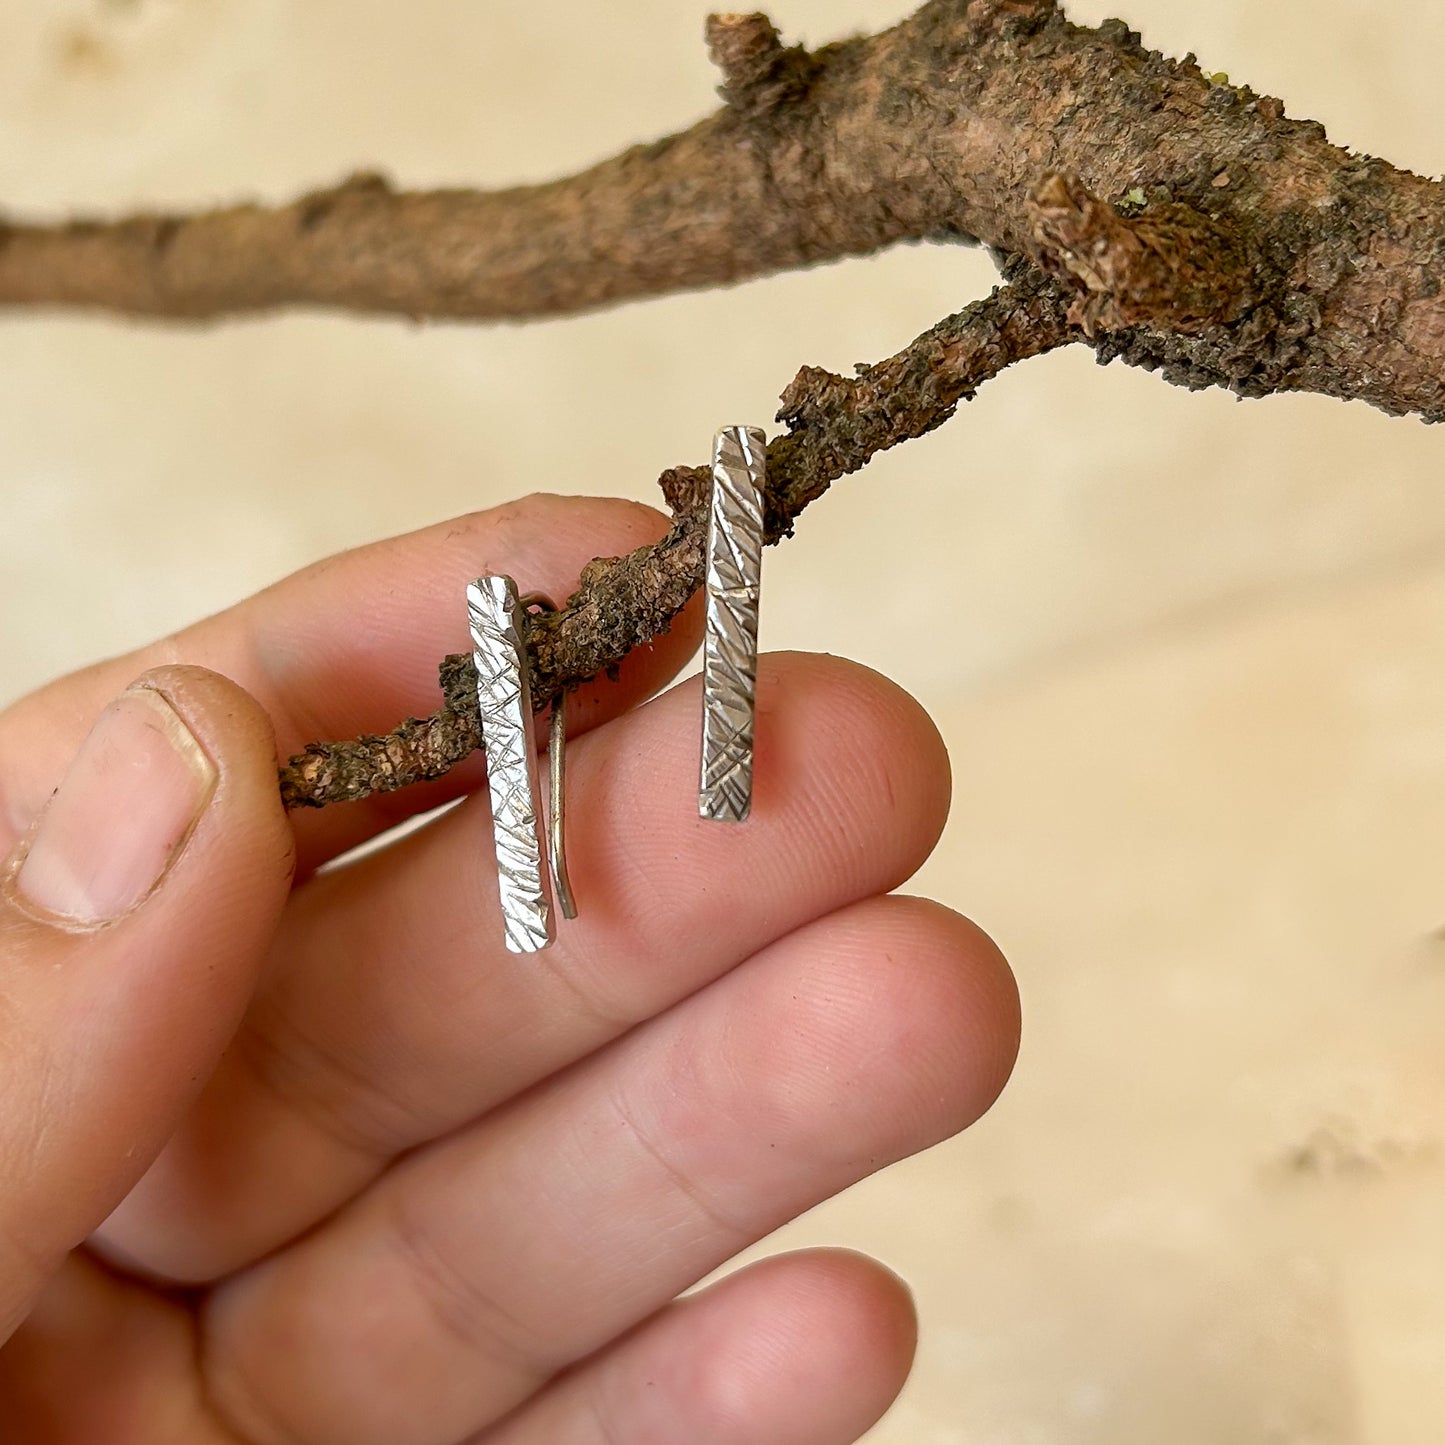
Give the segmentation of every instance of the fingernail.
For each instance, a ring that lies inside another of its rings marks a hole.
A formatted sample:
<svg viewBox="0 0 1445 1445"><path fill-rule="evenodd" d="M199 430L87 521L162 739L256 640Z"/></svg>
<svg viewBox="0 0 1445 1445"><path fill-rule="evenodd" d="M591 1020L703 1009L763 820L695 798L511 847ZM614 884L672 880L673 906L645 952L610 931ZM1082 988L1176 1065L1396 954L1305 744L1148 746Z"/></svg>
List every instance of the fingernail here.
<svg viewBox="0 0 1445 1445"><path fill-rule="evenodd" d="M101 715L38 821L11 886L23 901L42 912L77 923L98 924L116 919L142 902L159 884L182 851L215 790L217 769L168 700L152 687L136 686L112 702Z"/></svg>

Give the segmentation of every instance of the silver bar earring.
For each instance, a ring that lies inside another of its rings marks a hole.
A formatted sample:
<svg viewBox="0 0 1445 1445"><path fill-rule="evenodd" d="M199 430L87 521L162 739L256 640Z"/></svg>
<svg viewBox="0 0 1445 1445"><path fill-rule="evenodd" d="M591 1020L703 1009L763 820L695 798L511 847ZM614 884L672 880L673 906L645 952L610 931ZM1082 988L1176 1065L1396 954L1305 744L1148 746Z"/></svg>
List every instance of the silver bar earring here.
<svg viewBox="0 0 1445 1445"><path fill-rule="evenodd" d="M527 649L527 602L520 598L514 580L501 574L479 578L466 589L477 681L479 710L492 810L498 881L506 947L513 952L535 952L555 941L555 927L543 869L538 766L534 743ZM576 916L565 874L562 738L565 734L565 716L560 705L554 711L552 738L551 857L558 876L558 894L566 917Z"/></svg>
<svg viewBox="0 0 1445 1445"><path fill-rule="evenodd" d="M703 671L703 709L699 814L706 819L741 822L748 817L751 805L758 617L767 439L760 428L735 426L718 430L714 441L711 502L706 571L706 624Z"/></svg>

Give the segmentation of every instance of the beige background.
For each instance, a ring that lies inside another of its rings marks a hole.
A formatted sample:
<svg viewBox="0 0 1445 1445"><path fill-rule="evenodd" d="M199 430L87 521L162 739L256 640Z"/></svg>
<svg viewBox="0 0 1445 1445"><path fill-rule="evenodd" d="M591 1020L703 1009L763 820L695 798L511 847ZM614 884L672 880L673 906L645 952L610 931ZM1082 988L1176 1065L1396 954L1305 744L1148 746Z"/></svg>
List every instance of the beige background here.
<svg viewBox="0 0 1445 1445"><path fill-rule="evenodd" d="M1437 1445L1445 1436L1445 1074L1438 1041L1445 1015L1445 472L1445 432L1312 398L1253 404L1184 394L1078 353L1044 359L989 387L961 420L841 484L769 562L765 643L847 652L891 673L928 703L952 745L958 792L947 839L919 885L981 920L1014 958L1026 1000L1027 1039L1014 1085L994 1114L971 1134L862 1187L784 1232L784 1242L841 1241L877 1252L915 1283L926 1330L918 1372L877 1445ZM837 368L887 352L992 282L980 255L916 249L720 294L672 299L579 321L497 331L294 316L195 332L42 316L0 321L0 697L218 606L325 552L537 488L649 494L661 466L698 457L720 418L771 416L777 391L803 360ZM444 0L0 0L0 197L28 214L278 196L372 165L407 183L504 183L556 173L690 120L711 104L699 6L646 0L623 7ZM1445 169L1445 7L1428 0L1076 0L1080 20L1123 9L1150 41L1276 93L1347 142L1432 174ZM774 15L791 34L816 41L902 15L907 0L787 0ZM946 672L926 669L914 617L942 600L958 644ZM576 379L567 418L536 416L534 398L561 373Z"/></svg>

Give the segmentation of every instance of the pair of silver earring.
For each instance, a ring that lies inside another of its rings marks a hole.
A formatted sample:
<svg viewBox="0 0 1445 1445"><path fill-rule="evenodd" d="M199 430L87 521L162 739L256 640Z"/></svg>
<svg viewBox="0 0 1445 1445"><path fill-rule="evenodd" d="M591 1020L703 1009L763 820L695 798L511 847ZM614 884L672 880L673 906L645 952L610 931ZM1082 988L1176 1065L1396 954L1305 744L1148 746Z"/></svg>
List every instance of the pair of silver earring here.
<svg viewBox="0 0 1445 1445"><path fill-rule="evenodd" d="M557 936L543 855L547 856L555 898L565 918L576 918L565 853L565 694L559 693L553 705L550 731L548 820L544 839L537 754L534 744L527 641L532 607L556 608L542 594L519 595L516 583L503 573L480 577L466 589L482 738L486 757L505 944L513 952L533 952L549 946ZM760 428L734 426L715 434L705 583L706 601L699 815L708 820L742 822L750 815L752 788L756 665L767 438Z"/></svg>

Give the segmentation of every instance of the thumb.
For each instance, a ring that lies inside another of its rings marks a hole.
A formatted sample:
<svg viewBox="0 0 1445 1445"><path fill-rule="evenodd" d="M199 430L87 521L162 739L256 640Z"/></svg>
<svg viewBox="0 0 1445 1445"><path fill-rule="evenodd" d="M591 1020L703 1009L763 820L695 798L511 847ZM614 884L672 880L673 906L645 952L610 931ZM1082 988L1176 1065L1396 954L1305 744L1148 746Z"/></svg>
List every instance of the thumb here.
<svg viewBox="0 0 1445 1445"><path fill-rule="evenodd" d="M16 1328L45 1278L113 1209L153 1161L230 1038L248 1001L290 884L292 833L278 798L273 735L260 706L235 684L203 669L171 666L150 673L105 708L46 808L0 878L0 1342Z"/></svg>

